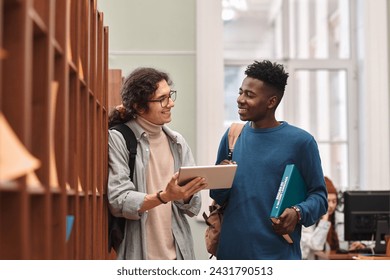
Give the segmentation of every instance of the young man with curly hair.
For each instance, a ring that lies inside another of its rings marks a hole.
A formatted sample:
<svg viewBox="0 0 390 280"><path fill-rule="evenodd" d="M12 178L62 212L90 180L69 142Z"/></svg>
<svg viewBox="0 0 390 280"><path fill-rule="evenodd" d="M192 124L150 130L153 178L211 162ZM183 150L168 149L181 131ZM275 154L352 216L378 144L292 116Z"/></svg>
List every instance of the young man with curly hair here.
<svg viewBox="0 0 390 280"><path fill-rule="evenodd" d="M117 251L117 259L144 260L190 260L195 259L194 246L191 229L186 216L192 217L198 214L201 206L200 191L208 185L203 178L196 178L182 187L178 185L177 180L179 167L195 165L191 149L181 134L171 129L166 125L172 120L171 111L175 104L176 92L171 89L172 82L168 74L153 68L136 68L126 79L121 90L122 104L109 114L109 127L123 122L134 132L137 142L137 150L133 181L130 177L129 156L124 137L118 130L109 130L108 143L109 166L107 195L110 209L113 216L125 218L124 237Z"/></svg>

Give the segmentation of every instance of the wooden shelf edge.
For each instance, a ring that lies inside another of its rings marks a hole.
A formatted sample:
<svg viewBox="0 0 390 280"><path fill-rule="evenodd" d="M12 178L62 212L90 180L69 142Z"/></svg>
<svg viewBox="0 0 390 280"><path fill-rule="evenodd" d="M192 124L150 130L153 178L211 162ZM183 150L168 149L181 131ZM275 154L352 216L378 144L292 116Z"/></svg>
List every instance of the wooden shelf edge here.
<svg viewBox="0 0 390 280"><path fill-rule="evenodd" d="M66 194L69 196L75 196L76 195L76 191L72 189L68 190L67 189Z"/></svg>
<svg viewBox="0 0 390 280"><path fill-rule="evenodd" d="M54 40L53 38L52 43L54 46L56 56L62 56L64 55L64 51L60 44L59 43L55 38Z"/></svg>
<svg viewBox="0 0 390 280"><path fill-rule="evenodd" d="M80 77L80 76L79 74L80 86L84 87L82 88L87 88L87 84L85 80L84 79Z"/></svg>
<svg viewBox="0 0 390 280"><path fill-rule="evenodd" d="M58 186L51 186L50 189L51 193L56 194L60 194L62 192L60 187Z"/></svg>
<svg viewBox="0 0 390 280"><path fill-rule="evenodd" d="M2 181L4 182L0 182L0 191L20 191L20 186L17 182L13 181Z"/></svg>
<svg viewBox="0 0 390 280"><path fill-rule="evenodd" d="M77 68L73 61L68 60L69 69L73 74L77 74Z"/></svg>
<svg viewBox="0 0 390 280"><path fill-rule="evenodd" d="M86 196L85 192L83 191L79 191L78 194L78 196L82 197Z"/></svg>
<svg viewBox="0 0 390 280"><path fill-rule="evenodd" d="M27 188L28 193L31 194L44 194L45 192L45 188L42 186L32 185L28 185Z"/></svg>
<svg viewBox="0 0 390 280"><path fill-rule="evenodd" d="M46 25L40 16L35 10L31 9L29 12L29 15L30 17L38 28L39 28L40 31L47 34L48 33L48 29Z"/></svg>

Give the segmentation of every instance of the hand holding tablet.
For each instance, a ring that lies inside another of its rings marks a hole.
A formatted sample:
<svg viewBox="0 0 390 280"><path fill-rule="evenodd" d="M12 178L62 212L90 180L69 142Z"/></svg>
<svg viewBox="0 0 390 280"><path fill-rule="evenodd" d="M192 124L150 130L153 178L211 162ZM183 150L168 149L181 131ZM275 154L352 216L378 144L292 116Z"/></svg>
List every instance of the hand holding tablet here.
<svg viewBox="0 0 390 280"><path fill-rule="evenodd" d="M197 177L201 177L205 178L208 185L207 189L226 189L231 188L237 167L237 164L229 164L225 165L220 165L198 166L184 166L179 169L178 182L179 185L184 185L193 179Z"/></svg>

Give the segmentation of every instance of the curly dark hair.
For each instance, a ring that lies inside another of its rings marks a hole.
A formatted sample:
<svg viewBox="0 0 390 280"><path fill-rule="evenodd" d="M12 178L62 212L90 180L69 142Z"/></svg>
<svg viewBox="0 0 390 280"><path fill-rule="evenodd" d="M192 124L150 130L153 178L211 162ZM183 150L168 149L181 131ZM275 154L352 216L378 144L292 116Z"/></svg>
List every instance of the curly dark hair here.
<svg viewBox="0 0 390 280"><path fill-rule="evenodd" d="M122 103L123 107L113 109L109 115L109 127L119 123L123 123L135 118L139 110L149 111L149 106L148 101L155 93L158 87L158 83L164 80L170 85L172 85L172 81L167 73L151 68L142 67L134 70L125 80L122 86L121 91Z"/></svg>
<svg viewBox="0 0 390 280"><path fill-rule="evenodd" d="M284 69L283 65L272 62L268 60L264 60L260 62L259 61L255 61L246 68L245 73L248 77L260 80L278 90L278 91L282 98L285 88L287 84L287 80L289 75Z"/></svg>

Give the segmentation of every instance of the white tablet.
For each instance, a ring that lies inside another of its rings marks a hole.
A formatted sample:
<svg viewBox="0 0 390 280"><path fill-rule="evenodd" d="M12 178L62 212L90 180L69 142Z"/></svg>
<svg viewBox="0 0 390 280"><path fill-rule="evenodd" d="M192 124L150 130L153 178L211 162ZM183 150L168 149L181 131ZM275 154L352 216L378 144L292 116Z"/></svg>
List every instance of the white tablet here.
<svg viewBox="0 0 390 280"><path fill-rule="evenodd" d="M208 189L227 189L232 187L233 180L236 172L237 166L236 164L231 164L227 165L221 165L199 166L188 166L179 168L178 185L184 185L193 179L197 177L202 177L206 179L208 184Z"/></svg>

